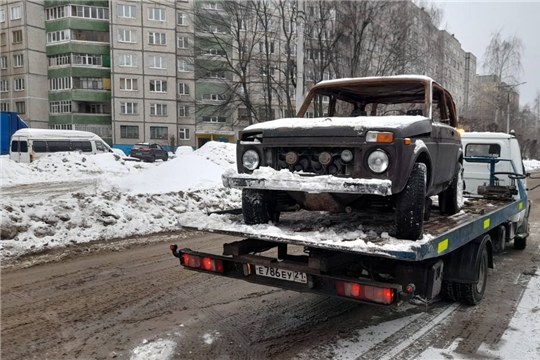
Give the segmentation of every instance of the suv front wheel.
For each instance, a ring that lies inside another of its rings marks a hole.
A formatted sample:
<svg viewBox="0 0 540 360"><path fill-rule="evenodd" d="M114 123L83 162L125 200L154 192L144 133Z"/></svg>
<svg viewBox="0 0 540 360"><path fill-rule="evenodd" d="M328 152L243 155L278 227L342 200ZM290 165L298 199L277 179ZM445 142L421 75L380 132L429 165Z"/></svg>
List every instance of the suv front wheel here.
<svg viewBox="0 0 540 360"><path fill-rule="evenodd" d="M415 163L411 174L405 187L397 196L396 201L395 219L396 231L396 237L400 239L417 240L421 238L423 234L423 227L426 195L427 173L427 168L425 164L421 163Z"/></svg>

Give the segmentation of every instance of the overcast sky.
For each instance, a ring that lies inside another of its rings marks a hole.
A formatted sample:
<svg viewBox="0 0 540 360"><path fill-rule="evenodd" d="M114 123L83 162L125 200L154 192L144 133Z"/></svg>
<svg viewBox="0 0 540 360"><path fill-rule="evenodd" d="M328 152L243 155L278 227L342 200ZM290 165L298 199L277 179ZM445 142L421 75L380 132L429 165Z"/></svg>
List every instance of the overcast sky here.
<svg viewBox="0 0 540 360"><path fill-rule="evenodd" d="M527 102L532 103L536 93L540 88L540 0L524 2L512 1L451 1L433 1L442 5L445 13L442 26L450 33L454 34L461 43L464 50L473 53L477 58L477 72L483 74L481 66L483 62L485 49L489 43L493 33L502 28L503 39L514 35L521 38L525 47L522 59L523 71L520 82L526 81L527 83L518 87L521 96L520 103L524 106Z"/></svg>

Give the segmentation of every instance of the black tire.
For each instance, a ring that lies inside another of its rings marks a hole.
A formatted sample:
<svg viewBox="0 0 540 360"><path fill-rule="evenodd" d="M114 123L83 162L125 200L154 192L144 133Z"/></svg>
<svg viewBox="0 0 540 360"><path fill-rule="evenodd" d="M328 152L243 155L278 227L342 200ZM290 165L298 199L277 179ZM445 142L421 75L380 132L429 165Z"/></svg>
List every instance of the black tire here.
<svg viewBox="0 0 540 360"><path fill-rule="evenodd" d="M441 289L440 296L442 299L454 302L459 300L457 289L458 284L457 284L453 282L446 281L442 281L442 285Z"/></svg>
<svg viewBox="0 0 540 360"><path fill-rule="evenodd" d="M163 161L167 161L168 159L168 154L165 154L164 159L163 157Z"/></svg>
<svg viewBox="0 0 540 360"><path fill-rule="evenodd" d="M488 268L488 255L487 248L484 246L482 250L478 272L478 283L474 284L457 284L457 292L459 299L463 304L468 305L477 305L483 298L485 291L487 282Z"/></svg>
<svg viewBox="0 0 540 360"><path fill-rule="evenodd" d="M270 215L268 209L268 205L266 199L265 192L261 190L249 189L242 189L242 208L244 219L245 224L249 225L264 224L268 223L270 219Z"/></svg>
<svg viewBox="0 0 540 360"><path fill-rule="evenodd" d="M155 155L152 155L149 160L150 163L154 163L155 161Z"/></svg>
<svg viewBox="0 0 540 360"><path fill-rule="evenodd" d="M463 168L461 163L458 163L456 166L454 177L450 186L439 195L439 204L441 213L449 215L453 215L461 211L462 204L464 183L463 182Z"/></svg>
<svg viewBox="0 0 540 360"><path fill-rule="evenodd" d="M406 185L402 192L397 195L396 200L395 222L396 228L396 237L400 239L417 240L421 238L423 234L423 227L425 206L426 190L426 179L427 169L425 164L421 163L415 163L413 169Z"/></svg>

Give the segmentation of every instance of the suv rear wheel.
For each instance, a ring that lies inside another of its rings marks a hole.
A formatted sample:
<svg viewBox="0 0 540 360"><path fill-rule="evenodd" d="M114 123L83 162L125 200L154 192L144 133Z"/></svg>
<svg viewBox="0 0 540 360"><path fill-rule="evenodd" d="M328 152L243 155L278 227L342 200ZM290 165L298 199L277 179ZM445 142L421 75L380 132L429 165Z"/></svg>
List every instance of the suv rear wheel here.
<svg viewBox="0 0 540 360"><path fill-rule="evenodd" d="M417 240L421 238L423 234L423 227L425 206L427 175L427 169L425 164L417 162L414 166L406 186L401 193L398 194L396 200L395 222L396 228L396 237L402 239Z"/></svg>
<svg viewBox="0 0 540 360"><path fill-rule="evenodd" d="M455 174L451 184L447 189L438 195L439 201L439 205L440 209L443 214L453 215L457 213L461 210L463 203L463 168L461 163L457 163L455 171Z"/></svg>

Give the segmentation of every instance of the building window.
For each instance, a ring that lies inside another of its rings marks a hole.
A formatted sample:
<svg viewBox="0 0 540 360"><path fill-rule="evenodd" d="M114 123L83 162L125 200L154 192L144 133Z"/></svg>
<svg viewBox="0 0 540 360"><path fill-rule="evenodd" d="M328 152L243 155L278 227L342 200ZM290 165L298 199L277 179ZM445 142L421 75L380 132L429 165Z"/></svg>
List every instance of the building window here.
<svg viewBox="0 0 540 360"><path fill-rule="evenodd" d="M211 10L223 10L223 5L220 3L210 2L206 2L202 4L202 8L204 9Z"/></svg>
<svg viewBox="0 0 540 360"><path fill-rule="evenodd" d="M53 55L48 57L49 65L49 66L53 66L70 64L71 62L71 58L70 54L62 54L58 55Z"/></svg>
<svg viewBox="0 0 540 360"><path fill-rule="evenodd" d="M226 122L226 117L216 116L203 116L202 118L203 122L219 123L223 123Z"/></svg>
<svg viewBox="0 0 540 360"><path fill-rule="evenodd" d="M219 101L225 100L225 96L222 94L202 94L202 100Z"/></svg>
<svg viewBox="0 0 540 360"><path fill-rule="evenodd" d="M314 112L310 111L308 111L307 113L306 111L305 118L314 118Z"/></svg>
<svg viewBox="0 0 540 360"><path fill-rule="evenodd" d="M166 21L166 9L158 8L149 8L148 11L149 16L148 17L149 20L160 21Z"/></svg>
<svg viewBox="0 0 540 360"><path fill-rule="evenodd" d="M72 87L72 81L71 77L63 77L61 78L53 78L49 79L49 90L64 90L71 89Z"/></svg>
<svg viewBox="0 0 540 360"><path fill-rule="evenodd" d="M121 42L135 43L137 42L136 37L136 31L134 30L119 29L118 34L118 41Z"/></svg>
<svg viewBox="0 0 540 360"><path fill-rule="evenodd" d="M66 41L70 40L71 36L71 33L69 29L64 29L66 30L61 30L47 33L47 42L48 44L53 43Z"/></svg>
<svg viewBox="0 0 540 360"><path fill-rule="evenodd" d="M177 25L186 26L188 25L187 13L178 12L177 15Z"/></svg>
<svg viewBox="0 0 540 360"><path fill-rule="evenodd" d="M47 11L47 20L54 20L64 18L69 16L70 12L70 6L68 5L63 5L65 6L60 6L52 8L48 8Z"/></svg>
<svg viewBox="0 0 540 360"><path fill-rule="evenodd" d="M178 117L189 117L190 112L189 111L189 106L179 106L178 109Z"/></svg>
<svg viewBox="0 0 540 360"><path fill-rule="evenodd" d="M224 71L210 71L206 73L206 77L210 78L219 79L224 79L226 78L225 73Z"/></svg>
<svg viewBox="0 0 540 360"><path fill-rule="evenodd" d="M25 88L25 79L23 78L17 78L15 79L14 80L14 91L23 91Z"/></svg>
<svg viewBox="0 0 540 360"><path fill-rule="evenodd" d="M2 33L0 33L0 46L6 46L7 42L6 44L6 33L4 32Z"/></svg>
<svg viewBox="0 0 540 360"><path fill-rule="evenodd" d="M84 41L101 42L108 42L110 41L109 36L109 32L103 31L80 30L72 30L71 37L72 40Z"/></svg>
<svg viewBox="0 0 540 360"><path fill-rule="evenodd" d="M189 95L190 91L189 90L189 84L185 83L179 83L178 86L178 94L181 95Z"/></svg>
<svg viewBox="0 0 540 360"><path fill-rule="evenodd" d="M181 140L190 140L190 129L184 128L180 128L179 131L178 139Z"/></svg>
<svg viewBox="0 0 540 360"><path fill-rule="evenodd" d="M13 37L13 44L20 43L22 43L23 39L22 32L22 30L12 31Z"/></svg>
<svg viewBox="0 0 540 360"><path fill-rule="evenodd" d="M76 17L87 18L92 19L109 20L109 10L108 8L88 6L78 6L72 5L72 11L71 16Z"/></svg>
<svg viewBox="0 0 540 360"><path fill-rule="evenodd" d="M189 38L187 37L178 37L177 40L177 48L182 49L188 49L189 47Z"/></svg>
<svg viewBox="0 0 540 360"><path fill-rule="evenodd" d="M269 43L263 42L259 42L259 52L264 53L269 53L273 54L275 49L274 48L274 42L267 42Z"/></svg>
<svg viewBox="0 0 540 360"><path fill-rule="evenodd" d="M15 55L13 56L14 62L13 67L16 68L23 67L24 65L24 59L22 54L18 54L20 55Z"/></svg>
<svg viewBox="0 0 540 360"><path fill-rule="evenodd" d="M119 58L119 66L130 67L134 67L138 66L138 60L137 55L131 54L121 54Z"/></svg>
<svg viewBox="0 0 540 360"><path fill-rule="evenodd" d="M73 54L73 64L76 65L90 65L101 66L102 64L102 57L101 55L81 54Z"/></svg>
<svg viewBox="0 0 540 360"><path fill-rule="evenodd" d="M150 92L167 92L167 81L157 80L150 80Z"/></svg>
<svg viewBox="0 0 540 360"><path fill-rule="evenodd" d="M168 139L168 128L166 127L155 127L151 126L150 129L150 138L153 139Z"/></svg>
<svg viewBox="0 0 540 360"><path fill-rule="evenodd" d="M120 78L120 88L121 90L130 91L137 91L138 89L138 84L137 79L129 78Z"/></svg>
<svg viewBox="0 0 540 360"><path fill-rule="evenodd" d="M161 33L149 32L149 44L158 45L166 45L166 35L165 33Z"/></svg>
<svg viewBox="0 0 540 360"><path fill-rule="evenodd" d="M162 116L166 116L168 114L167 111L167 104L150 104L150 115Z"/></svg>
<svg viewBox="0 0 540 360"><path fill-rule="evenodd" d="M136 6L128 5L118 5L117 10L117 15L118 17L129 18L136 18Z"/></svg>
<svg viewBox="0 0 540 360"><path fill-rule="evenodd" d="M22 17L22 10L21 6L16 6L18 7L12 7L11 10L11 20L15 20L23 18Z"/></svg>
<svg viewBox="0 0 540 360"><path fill-rule="evenodd" d="M128 102L121 102L120 105L120 113L123 114L138 114L138 103ZM137 133L137 137L138 139L138 135Z"/></svg>
<svg viewBox="0 0 540 360"><path fill-rule="evenodd" d="M123 138L131 138L138 139L139 137L139 127L137 126L120 126L120 137Z"/></svg>
<svg viewBox="0 0 540 360"><path fill-rule="evenodd" d="M0 58L0 69L7 69L8 65L7 64L7 56L3 56L1 57Z"/></svg>
<svg viewBox="0 0 540 360"><path fill-rule="evenodd" d="M51 101L50 104L50 113L71 113L72 107L71 102L72 101L69 100L65 101Z"/></svg>
<svg viewBox="0 0 540 360"><path fill-rule="evenodd" d="M190 64L185 60L183 60L179 59L177 63L178 63L178 71L181 72L189 72L193 71L193 68L191 64Z"/></svg>
<svg viewBox="0 0 540 360"><path fill-rule="evenodd" d="M76 89L82 89L99 90L103 90L103 79L101 78L95 78L82 77L78 78L73 78L73 88Z"/></svg>
<svg viewBox="0 0 540 360"><path fill-rule="evenodd" d="M9 90L9 82L6 80L1 80L0 83L0 92L8 92Z"/></svg>
<svg viewBox="0 0 540 360"><path fill-rule="evenodd" d="M225 56L226 54L224 50L220 49L211 48L207 48L205 49L201 49L200 54L203 55L210 55Z"/></svg>
<svg viewBox="0 0 540 360"><path fill-rule="evenodd" d="M9 103L0 103L0 111L10 112L9 111Z"/></svg>
<svg viewBox="0 0 540 360"><path fill-rule="evenodd" d="M0 22L5 22L5 9L0 9Z"/></svg>
<svg viewBox="0 0 540 360"><path fill-rule="evenodd" d="M25 102L23 101L21 102L15 102L16 110L17 113L20 114L25 114Z"/></svg>
<svg viewBox="0 0 540 360"><path fill-rule="evenodd" d="M149 68L162 69L166 69L167 67L167 65L166 58L158 56L150 56L149 59Z"/></svg>

